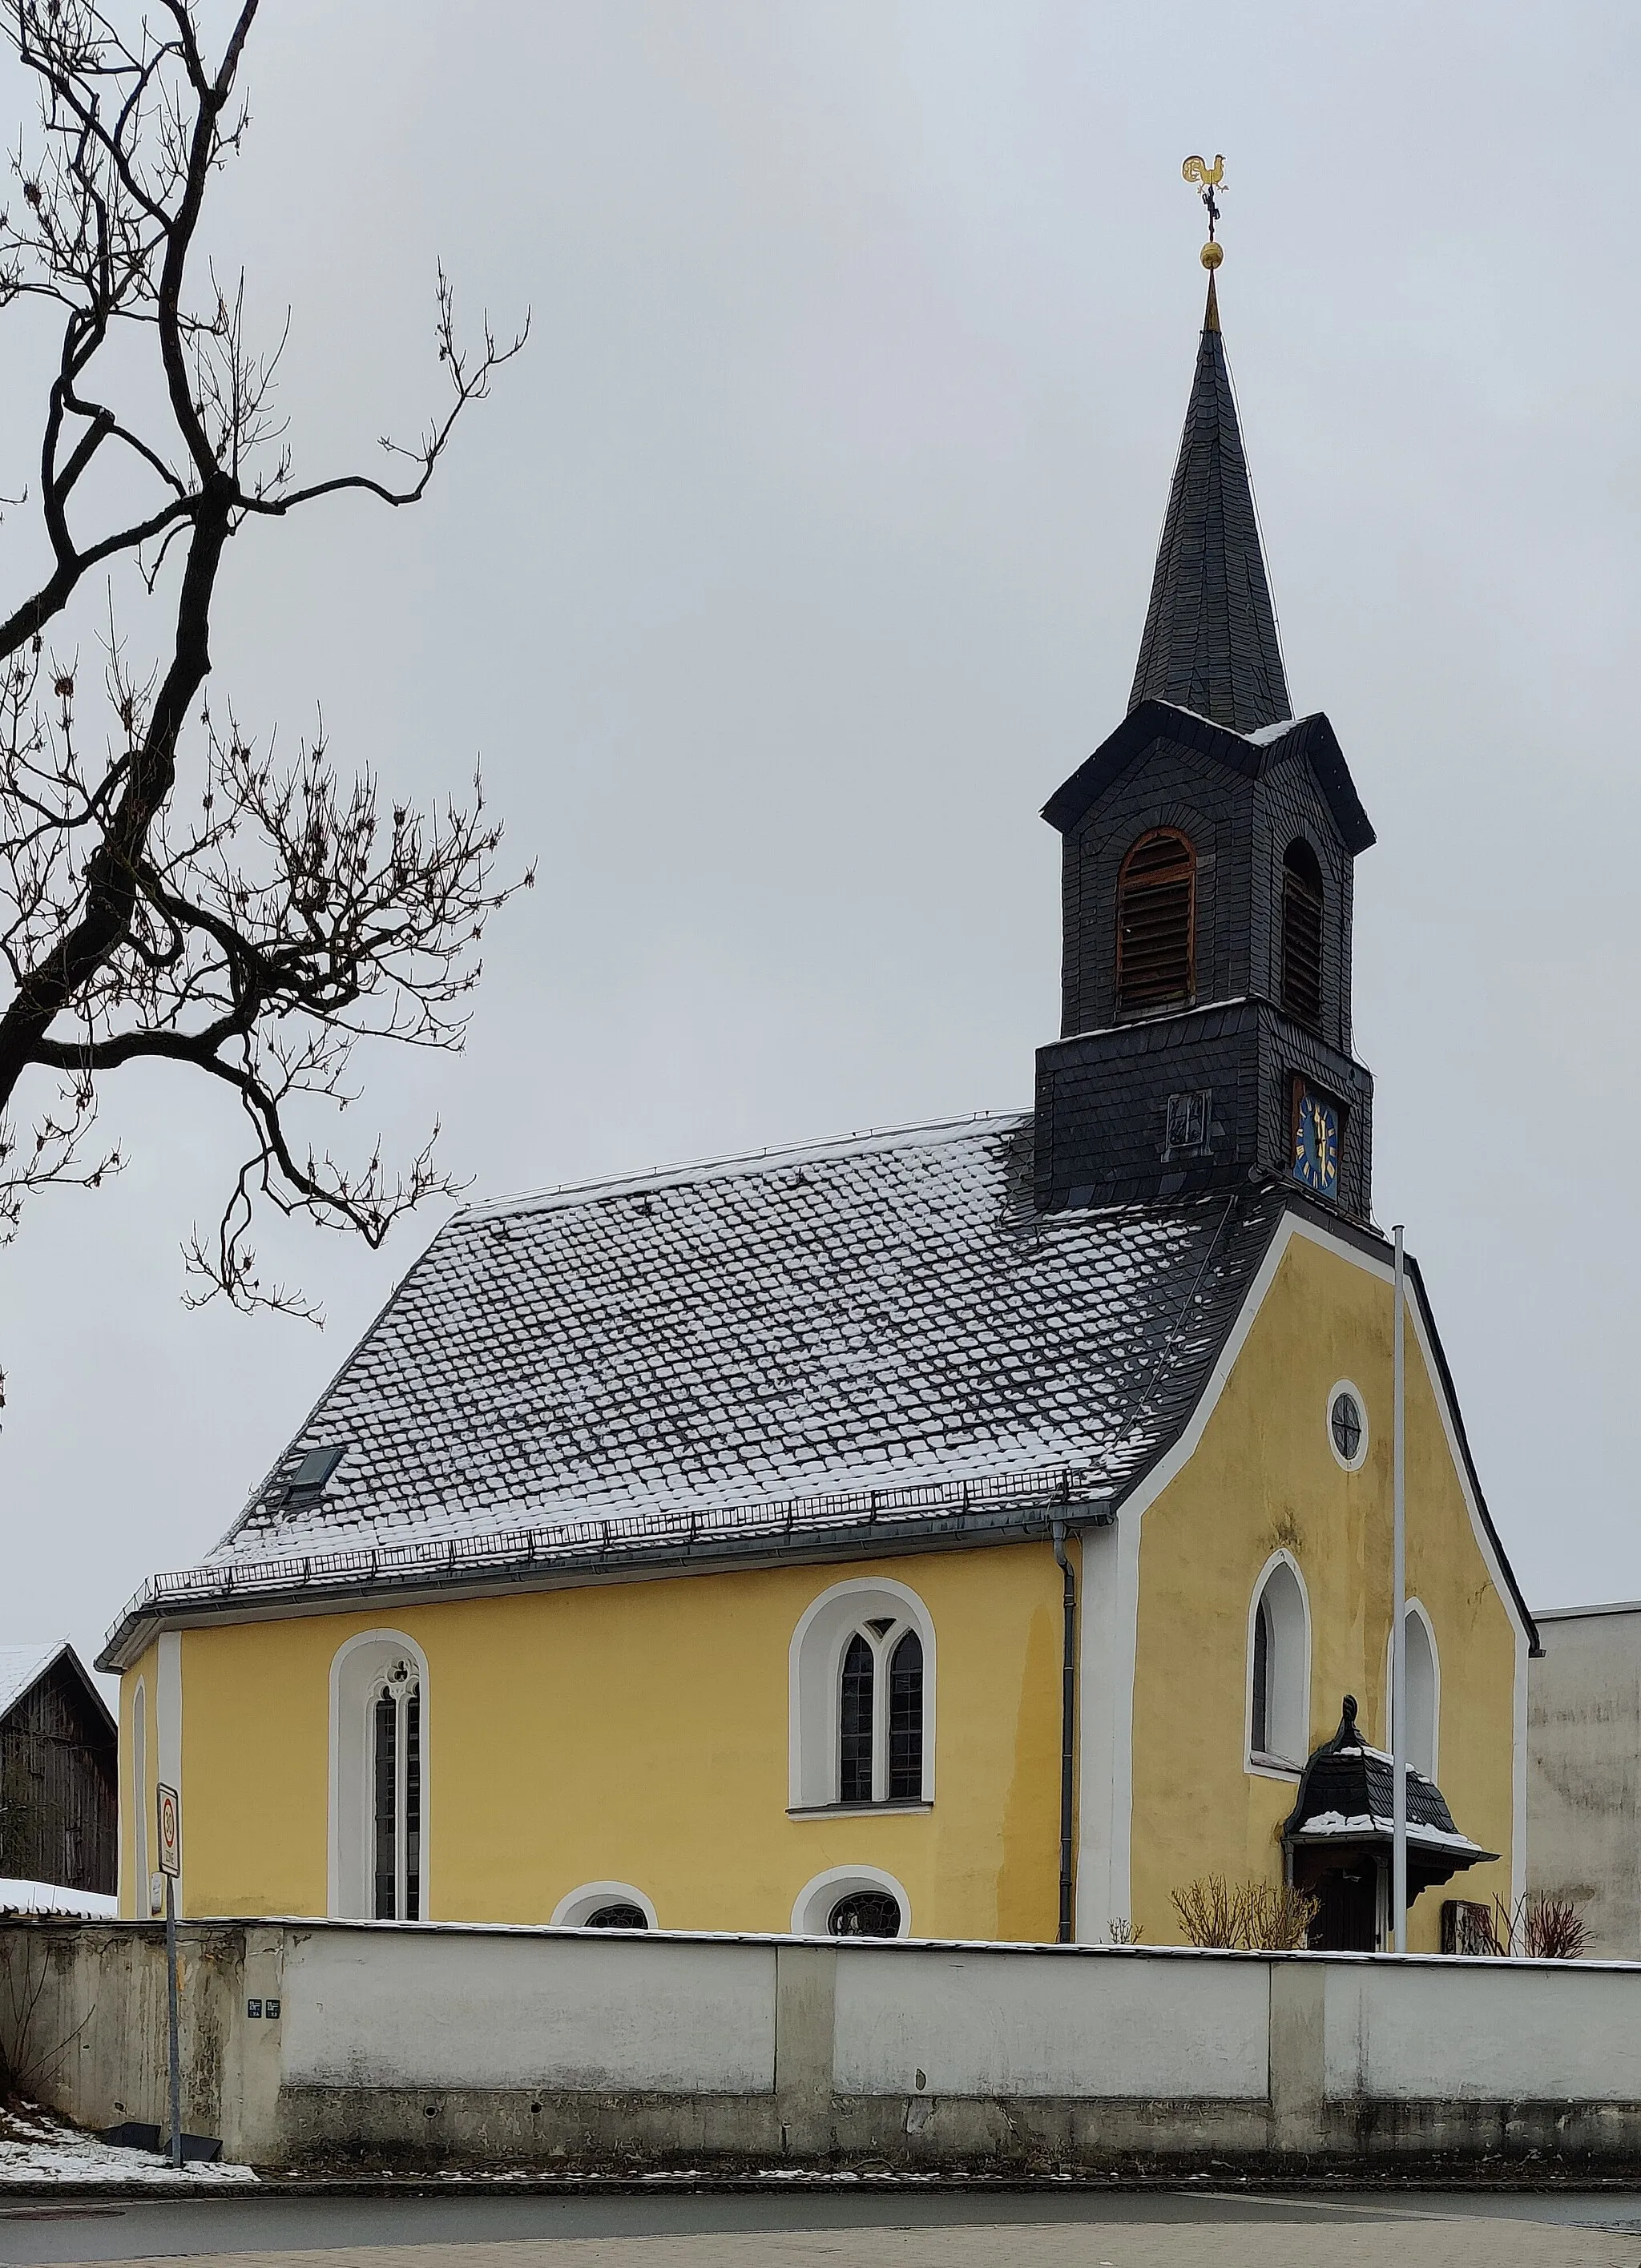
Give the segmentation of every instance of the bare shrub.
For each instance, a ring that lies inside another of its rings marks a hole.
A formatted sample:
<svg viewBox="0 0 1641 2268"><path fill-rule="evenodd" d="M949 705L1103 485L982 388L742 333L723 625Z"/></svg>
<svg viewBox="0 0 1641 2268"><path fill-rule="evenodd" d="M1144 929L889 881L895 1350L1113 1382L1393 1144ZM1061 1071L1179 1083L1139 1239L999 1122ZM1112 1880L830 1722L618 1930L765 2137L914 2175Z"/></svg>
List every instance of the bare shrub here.
<svg viewBox="0 0 1641 2268"><path fill-rule="evenodd" d="M1112 1945L1123 1946L1136 1945L1141 1942L1141 1926L1126 1917L1113 1917L1108 1919L1107 1929L1108 1940Z"/></svg>
<svg viewBox="0 0 1641 2268"><path fill-rule="evenodd" d="M1512 1907L1495 1895L1494 1949L1504 1956L1535 1959L1573 1960L1582 1957L1588 1942L1588 1931L1574 1902L1540 1895L1522 1897Z"/></svg>
<svg viewBox="0 0 1641 2268"><path fill-rule="evenodd" d="M1307 1943L1309 1930L1320 1910L1320 1900L1313 1894L1287 1884L1252 1881L1239 1887L1242 1895L1241 1932L1237 1941L1249 1950L1285 1951L1303 1949Z"/></svg>
<svg viewBox="0 0 1641 2268"><path fill-rule="evenodd" d="M1232 1949L1237 1946L1241 1904L1237 1892L1222 1875L1197 1879L1170 1894L1190 1945L1205 1949Z"/></svg>
<svg viewBox="0 0 1641 2268"><path fill-rule="evenodd" d="M1302 1950L1320 1905L1314 1896L1290 1886L1253 1879L1232 1882L1218 1875L1197 1879L1171 1895L1189 1942L1197 1948L1259 1951Z"/></svg>

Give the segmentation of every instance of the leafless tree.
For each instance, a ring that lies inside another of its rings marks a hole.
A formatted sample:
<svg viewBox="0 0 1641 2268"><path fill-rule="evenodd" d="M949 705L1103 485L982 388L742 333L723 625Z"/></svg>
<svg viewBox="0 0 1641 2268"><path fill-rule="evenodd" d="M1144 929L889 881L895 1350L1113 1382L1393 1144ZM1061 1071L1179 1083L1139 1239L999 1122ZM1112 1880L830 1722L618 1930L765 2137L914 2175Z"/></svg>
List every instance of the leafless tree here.
<svg viewBox="0 0 1641 2268"><path fill-rule="evenodd" d="M479 792L423 815L333 767L322 733L283 766L239 728L229 703L205 699L213 600L234 538L342 494L401 507L420 500L461 416L525 339L460 341L445 273L438 270L435 338L445 403L413 446L383 439L384 472L298 480L272 396L278 355L252 342L242 282L224 285L197 246L206 193L247 132L240 71L259 0L231 0L221 50L208 51L198 0L161 0L125 25L93 0L0 0L6 43L40 95L39 142L18 146L0 227L0 307L43 305L53 339L35 495L48 546L33 587L1 602L0 753L0 1240L13 1232L24 1196L47 1183L95 1185L120 1160L93 1139L99 1083L123 1064L156 1058L190 1067L237 1097L249 1136L215 1232L195 1235L187 1257L196 1297L305 1310L298 1294L261 1279L249 1236L258 1200L379 1242L397 1216L446 1183L426 1146L398 1172L377 1152L350 1166L298 1131L304 1100L345 1105L354 1045L370 1035L438 1049L460 1046L485 920L510 893L494 880L498 834ZM100 665L78 666L77 600L92 622ZM116 599L116 582L141 615L134 629Z"/></svg>

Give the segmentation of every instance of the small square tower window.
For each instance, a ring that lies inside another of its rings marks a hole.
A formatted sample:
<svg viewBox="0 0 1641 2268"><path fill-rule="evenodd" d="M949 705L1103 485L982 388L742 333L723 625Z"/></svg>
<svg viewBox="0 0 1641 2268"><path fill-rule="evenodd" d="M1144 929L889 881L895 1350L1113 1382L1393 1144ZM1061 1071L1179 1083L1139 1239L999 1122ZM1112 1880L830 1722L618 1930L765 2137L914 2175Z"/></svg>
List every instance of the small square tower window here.
<svg viewBox="0 0 1641 2268"><path fill-rule="evenodd" d="M1166 1155L1172 1157L1184 1152L1203 1149L1207 1144L1211 1094L1208 1090L1170 1094L1166 1106Z"/></svg>

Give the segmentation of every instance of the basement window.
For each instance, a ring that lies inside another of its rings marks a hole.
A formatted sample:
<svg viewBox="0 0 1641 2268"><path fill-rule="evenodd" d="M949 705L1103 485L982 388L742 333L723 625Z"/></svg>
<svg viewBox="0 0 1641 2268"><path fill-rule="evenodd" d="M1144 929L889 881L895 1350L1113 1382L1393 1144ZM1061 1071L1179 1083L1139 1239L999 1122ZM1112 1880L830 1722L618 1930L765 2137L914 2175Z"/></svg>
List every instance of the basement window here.
<svg viewBox="0 0 1641 2268"><path fill-rule="evenodd" d="M1159 829L1144 836L1127 853L1118 880L1117 963L1118 1012L1122 1014L1156 1012L1188 1005L1195 996L1195 888L1197 857L1188 838L1174 829Z"/></svg>
<svg viewBox="0 0 1641 2268"><path fill-rule="evenodd" d="M901 1933L902 1918L899 1901L887 1891L857 1890L837 1900L828 1918L828 1930L832 1936L883 1939L897 1938Z"/></svg>

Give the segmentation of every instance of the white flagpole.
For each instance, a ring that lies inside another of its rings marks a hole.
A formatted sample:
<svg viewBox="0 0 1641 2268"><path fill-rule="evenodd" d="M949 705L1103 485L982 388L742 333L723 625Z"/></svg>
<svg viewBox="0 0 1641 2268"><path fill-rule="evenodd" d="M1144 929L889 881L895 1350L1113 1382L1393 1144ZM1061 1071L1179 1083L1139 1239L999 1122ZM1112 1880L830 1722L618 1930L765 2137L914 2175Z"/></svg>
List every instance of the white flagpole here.
<svg viewBox="0 0 1641 2268"><path fill-rule="evenodd" d="M1404 1331L1405 1289L1404 1229L1399 1225L1394 1227L1394 1410L1393 1415L1394 1564L1391 1693L1393 1770L1393 1852L1392 1911L1394 1951L1407 1953L1407 1801L1405 1491Z"/></svg>

